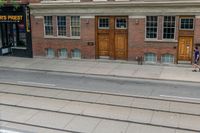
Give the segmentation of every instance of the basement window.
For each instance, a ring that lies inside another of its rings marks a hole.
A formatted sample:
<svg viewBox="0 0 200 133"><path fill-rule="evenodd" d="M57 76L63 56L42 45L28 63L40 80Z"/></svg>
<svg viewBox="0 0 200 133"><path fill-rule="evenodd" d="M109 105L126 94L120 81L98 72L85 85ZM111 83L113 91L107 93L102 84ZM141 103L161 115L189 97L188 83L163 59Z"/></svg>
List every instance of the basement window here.
<svg viewBox="0 0 200 133"><path fill-rule="evenodd" d="M79 49L76 48L72 50L71 54L73 59L81 59L81 53Z"/></svg>
<svg viewBox="0 0 200 133"><path fill-rule="evenodd" d="M55 53L53 49L51 48L47 48L46 51L46 57L49 58L54 58L55 57Z"/></svg>
<svg viewBox="0 0 200 133"><path fill-rule="evenodd" d="M151 63L155 63L157 60L156 54L154 53L145 53L144 60L146 62Z"/></svg>
<svg viewBox="0 0 200 133"><path fill-rule="evenodd" d="M59 58L67 58L68 57L68 53L66 48L63 48L59 50Z"/></svg>
<svg viewBox="0 0 200 133"><path fill-rule="evenodd" d="M174 56L171 54L163 54L161 57L161 62L167 64L175 63L174 62Z"/></svg>

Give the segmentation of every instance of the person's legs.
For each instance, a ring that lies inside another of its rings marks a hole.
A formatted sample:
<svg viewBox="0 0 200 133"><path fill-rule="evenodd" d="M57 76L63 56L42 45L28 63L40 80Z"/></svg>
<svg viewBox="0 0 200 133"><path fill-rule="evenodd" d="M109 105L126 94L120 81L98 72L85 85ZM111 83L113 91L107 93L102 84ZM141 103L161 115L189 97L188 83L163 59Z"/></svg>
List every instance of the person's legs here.
<svg viewBox="0 0 200 133"><path fill-rule="evenodd" d="M192 67L194 68L194 70L191 71L196 72L198 71L196 69L199 68L199 67L196 61L195 61Z"/></svg>

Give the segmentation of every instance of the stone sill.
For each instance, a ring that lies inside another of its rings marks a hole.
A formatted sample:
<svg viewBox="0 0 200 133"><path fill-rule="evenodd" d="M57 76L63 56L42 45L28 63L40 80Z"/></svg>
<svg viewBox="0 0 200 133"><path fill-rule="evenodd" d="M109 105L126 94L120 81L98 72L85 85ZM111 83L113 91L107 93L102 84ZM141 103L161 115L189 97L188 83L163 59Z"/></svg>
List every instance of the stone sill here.
<svg viewBox="0 0 200 133"><path fill-rule="evenodd" d="M80 40L80 37L68 37L54 36L44 36L45 39L67 39L76 40Z"/></svg>

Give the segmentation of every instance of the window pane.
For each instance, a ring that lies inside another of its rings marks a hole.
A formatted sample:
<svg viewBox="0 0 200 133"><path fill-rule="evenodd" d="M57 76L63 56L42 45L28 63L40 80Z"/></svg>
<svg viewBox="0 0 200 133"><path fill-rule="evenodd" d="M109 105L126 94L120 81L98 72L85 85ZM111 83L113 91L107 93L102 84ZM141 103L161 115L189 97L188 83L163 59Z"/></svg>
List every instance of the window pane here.
<svg viewBox="0 0 200 133"><path fill-rule="evenodd" d="M99 28L102 29L109 29L109 18L104 18L106 17L102 18L99 18L98 25Z"/></svg>
<svg viewBox="0 0 200 133"><path fill-rule="evenodd" d="M145 61L150 62L156 62L156 55L153 53L146 53L144 59Z"/></svg>
<svg viewBox="0 0 200 133"><path fill-rule="evenodd" d="M59 53L59 57L62 58L67 58L68 56L67 49L65 48L61 48L63 49L60 49Z"/></svg>
<svg viewBox="0 0 200 133"><path fill-rule="evenodd" d="M173 63L174 61L174 56L170 54L164 54L163 56L162 54L161 61L164 63Z"/></svg>
<svg viewBox="0 0 200 133"><path fill-rule="evenodd" d="M157 38L157 24L158 26L157 21L157 16L147 16L146 21L146 38Z"/></svg>
<svg viewBox="0 0 200 133"><path fill-rule="evenodd" d="M74 36L80 36L80 16L71 16L71 35Z"/></svg>
<svg viewBox="0 0 200 133"><path fill-rule="evenodd" d="M164 33L163 31L163 38L166 39L174 39L175 29L175 16L165 16L164 18L163 29Z"/></svg>
<svg viewBox="0 0 200 133"><path fill-rule="evenodd" d="M54 50L51 48L47 48L47 57L49 58L53 58L55 55Z"/></svg>
<svg viewBox="0 0 200 133"><path fill-rule="evenodd" d="M79 49L74 49L72 52L72 58L80 59L81 57L81 53Z"/></svg>
<svg viewBox="0 0 200 133"><path fill-rule="evenodd" d="M53 35L53 25L52 16L44 16L44 23L45 31L45 35Z"/></svg>
<svg viewBox="0 0 200 133"><path fill-rule="evenodd" d="M116 22L116 28L119 29L126 29L127 27L127 19L125 18L116 18L115 22L116 20L115 24Z"/></svg>
<svg viewBox="0 0 200 133"><path fill-rule="evenodd" d="M58 36L66 36L66 17L64 16L57 16L57 26L58 30L57 28L58 32Z"/></svg>
<svg viewBox="0 0 200 133"><path fill-rule="evenodd" d="M191 29L189 30L193 29L193 27L194 19L192 18L181 18L181 27L179 28L184 29Z"/></svg>

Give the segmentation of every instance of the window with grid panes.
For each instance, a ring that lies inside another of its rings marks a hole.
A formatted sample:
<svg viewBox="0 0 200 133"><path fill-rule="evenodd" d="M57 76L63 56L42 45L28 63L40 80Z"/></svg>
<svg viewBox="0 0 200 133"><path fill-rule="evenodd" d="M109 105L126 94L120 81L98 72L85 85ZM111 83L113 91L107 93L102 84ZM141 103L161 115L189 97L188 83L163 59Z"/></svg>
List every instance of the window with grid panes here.
<svg viewBox="0 0 200 133"><path fill-rule="evenodd" d="M115 22L116 21L115 23L116 25L116 29L126 29L127 27L127 19L125 18L116 18Z"/></svg>
<svg viewBox="0 0 200 133"><path fill-rule="evenodd" d="M165 54L161 56L161 62L164 63L173 63L174 61L174 56L171 54Z"/></svg>
<svg viewBox="0 0 200 133"><path fill-rule="evenodd" d="M158 17L156 16L147 16L146 19L146 38L150 38L151 39L152 38L153 39L157 38L157 28L158 24L157 20L158 22Z"/></svg>
<svg viewBox="0 0 200 133"><path fill-rule="evenodd" d="M71 36L80 36L80 16L71 16Z"/></svg>
<svg viewBox="0 0 200 133"><path fill-rule="evenodd" d="M66 36L66 17L64 16L57 16L57 28L58 36Z"/></svg>
<svg viewBox="0 0 200 133"><path fill-rule="evenodd" d="M163 38L166 39L174 39L175 35L175 16L164 16L163 31Z"/></svg>
<svg viewBox="0 0 200 133"><path fill-rule="evenodd" d="M181 25L180 23L180 29L187 30L193 30L194 26L193 28L194 23L194 19L192 18L181 18L180 21Z"/></svg>
<svg viewBox="0 0 200 133"><path fill-rule="evenodd" d="M155 53L145 53L144 60L144 61L149 62L156 62L157 58Z"/></svg>
<svg viewBox="0 0 200 133"><path fill-rule="evenodd" d="M68 53L66 48L61 48L59 51L59 58L67 58L68 57Z"/></svg>
<svg viewBox="0 0 200 133"><path fill-rule="evenodd" d="M53 35L53 23L52 16L44 16L44 23L45 31L45 35Z"/></svg>
<svg viewBox="0 0 200 133"><path fill-rule="evenodd" d="M100 17L98 20L98 28L101 29L109 29L109 18L105 17Z"/></svg>

